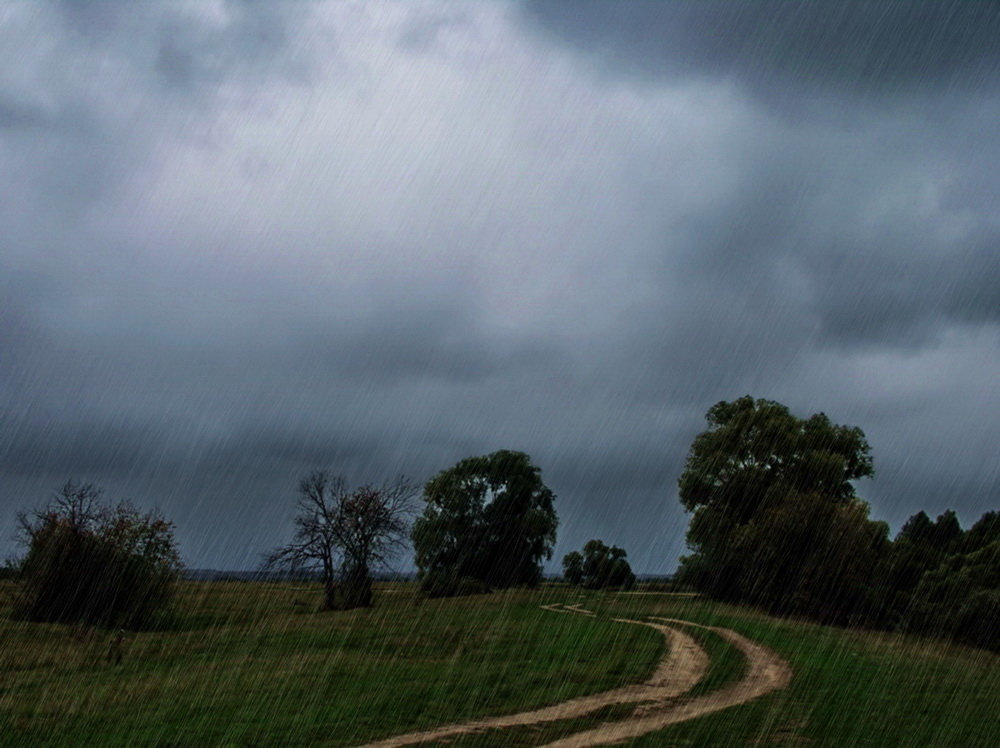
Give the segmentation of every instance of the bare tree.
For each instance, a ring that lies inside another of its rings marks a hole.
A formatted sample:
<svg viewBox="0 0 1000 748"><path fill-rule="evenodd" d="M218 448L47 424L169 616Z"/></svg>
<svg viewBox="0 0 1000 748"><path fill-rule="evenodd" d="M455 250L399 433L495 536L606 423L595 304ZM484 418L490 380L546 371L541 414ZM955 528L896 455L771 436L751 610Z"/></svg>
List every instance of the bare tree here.
<svg viewBox="0 0 1000 748"><path fill-rule="evenodd" d="M49 504L44 508L31 511L19 511L16 516L19 527L18 541L26 547L30 547L35 536L58 517L70 530L77 533L93 531L109 517L110 509L101 502L102 490L90 483L78 483L70 479L54 494Z"/></svg>
<svg viewBox="0 0 1000 748"><path fill-rule="evenodd" d="M300 482L296 508L294 541L275 550L265 559L265 568L320 572L324 587L324 609L366 607L371 604L371 570L386 564L405 546L418 489L404 477L380 486L365 485L351 490L343 477L316 470Z"/></svg>

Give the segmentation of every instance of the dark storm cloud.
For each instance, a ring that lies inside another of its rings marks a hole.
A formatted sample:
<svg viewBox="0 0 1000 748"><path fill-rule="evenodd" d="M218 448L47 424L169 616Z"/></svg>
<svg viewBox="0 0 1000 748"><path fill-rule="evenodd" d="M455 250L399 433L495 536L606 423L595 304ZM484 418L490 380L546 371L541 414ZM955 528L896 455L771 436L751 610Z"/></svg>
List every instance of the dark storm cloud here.
<svg viewBox="0 0 1000 748"><path fill-rule="evenodd" d="M329 468L359 483L405 474L422 481L464 457L507 447L530 453L557 495L561 526L556 558L594 536L626 547L638 570L669 572L682 548L686 518L676 500L676 479L709 405L748 393L785 402L800 416L824 409L836 422L862 425L873 445L879 478L858 486L878 517L897 524L918 509L957 507L966 525L995 502L995 464L998 292L995 54L981 43L995 24L992 6L965 4L852 6L725 4L451 5L202 2L129 5L97 2L17 6L0 41L8 64L0 75L0 370L0 534L16 508L39 502L70 476L103 484L109 495L159 505L177 523L185 557L194 566L244 566L284 539L295 483L308 469ZM801 97L819 91L810 117L788 117L771 94ZM581 50L604 61L602 71L582 62Z"/></svg>
<svg viewBox="0 0 1000 748"><path fill-rule="evenodd" d="M693 0L621 2L610 0L583 0L579 2L528 1L524 6L527 17L558 38L596 57L605 65L649 75L697 75L732 76L759 85L812 85L847 91L887 92L932 86L980 87L985 80L995 81L1000 68L1000 4L992 1L951 3L934 0L849 1L845 2L764 0Z"/></svg>
<svg viewBox="0 0 1000 748"><path fill-rule="evenodd" d="M114 476L131 470L137 465L145 464L155 458L162 439L156 431L117 424L87 422L67 423L59 418L24 420L14 426L5 428L0 443L0 468L7 476L22 476L40 472L51 474L84 475L97 474Z"/></svg>

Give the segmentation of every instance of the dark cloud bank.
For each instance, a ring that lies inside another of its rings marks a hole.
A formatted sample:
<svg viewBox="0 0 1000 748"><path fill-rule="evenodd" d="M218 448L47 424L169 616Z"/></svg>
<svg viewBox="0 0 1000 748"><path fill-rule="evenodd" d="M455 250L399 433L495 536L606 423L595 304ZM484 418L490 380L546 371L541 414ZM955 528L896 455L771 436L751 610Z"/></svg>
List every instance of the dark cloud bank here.
<svg viewBox="0 0 1000 748"><path fill-rule="evenodd" d="M0 133L0 533L7 553L15 509L37 503L69 476L98 482L111 494L159 505L174 521L191 566L241 567L284 538L295 480L313 467L329 467L361 482L405 473L421 480L467 456L508 447L530 452L558 497L561 526L556 558L593 536L627 547L639 571L669 572L682 550L686 519L676 499L676 477L709 405L749 393L864 428L873 446L877 475L858 489L894 528L913 511L956 508L965 524L998 504L1000 229L997 217L999 7L993 3L746 3L551 3L350 7L343 4L34 4L14 7L0 28Z"/></svg>

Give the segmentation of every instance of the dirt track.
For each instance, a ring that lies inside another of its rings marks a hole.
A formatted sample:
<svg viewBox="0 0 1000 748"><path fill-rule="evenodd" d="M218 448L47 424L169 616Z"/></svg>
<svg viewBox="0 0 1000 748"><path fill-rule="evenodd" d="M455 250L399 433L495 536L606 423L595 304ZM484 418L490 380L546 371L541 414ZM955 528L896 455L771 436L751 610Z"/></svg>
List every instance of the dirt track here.
<svg viewBox="0 0 1000 748"><path fill-rule="evenodd" d="M746 675L737 684L706 695L678 702L677 697L688 691L704 677L708 667L708 656L691 636L671 626L645 621L614 619L618 622L649 626L662 632L668 640L667 654L661 660L651 678L644 683L570 700L548 707L507 715L455 724L429 730L400 735L368 745L363 748L391 748L448 738L458 735L581 717L610 705L635 703L641 705L631 717L572 735L550 744L564 748L588 746L619 742L659 729L665 726L740 704L787 685L791 677L791 670L783 660L771 651L728 629L703 626L680 620L658 618L654 620L709 629L728 640L742 651L748 662ZM559 613L595 615L577 606L546 605L544 609Z"/></svg>
<svg viewBox="0 0 1000 748"><path fill-rule="evenodd" d="M747 670L743 678L733 685L705 695L656 708L643 708L642 712L622 721L603 725L597 728L578 733L548 744L547 748L577 748L621 742L658 730L670 725L725 709L754 699L787 686L791 679L792 671L786 662L771 650L756 643L729 629L701 625L677 619L655 618L662 621L700 627L715 632L741 650L747 662Z"/></svg>

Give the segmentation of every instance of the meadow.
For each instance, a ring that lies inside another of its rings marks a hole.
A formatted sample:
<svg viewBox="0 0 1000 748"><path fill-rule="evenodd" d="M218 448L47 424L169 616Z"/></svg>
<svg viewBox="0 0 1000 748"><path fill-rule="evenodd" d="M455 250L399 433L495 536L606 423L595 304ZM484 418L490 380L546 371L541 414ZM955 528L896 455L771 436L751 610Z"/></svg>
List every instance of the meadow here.
<svg viewBox="0 0 1000 748"><path fill-rule="evenodd" d="M433 600L420 599L413 584L377 584L373 609L317 613L320 591L311 585L246 582L183 582L172 619L158 631L125 634L120 665L107 660L114 632L65 625L12 622L8 614L14 587L0 582L0 745L351 745L476 717L516 712L645 680L663 654L664 640L654 629L613 622L613 618L671 617L730 628L775 650L790 663L794 674L789 687L746 704L664 729L634 741L637 745L774 744L829 744L985 745L994 741L1000 694L1000 657L985 651L897 634L840 629L768 616L754 611L675 595L589 592L557 585L471 597ZM632 706L616 706L585 718L462 736L449 745L538 745L606 721L627 718ZM709 693L740 678L745 668L740 653L712 632L689 628L711 657L710 669L694 693ZM539 608L541 604L578 602L598 616L559 614Z"/></svg>

